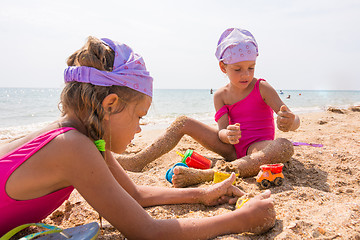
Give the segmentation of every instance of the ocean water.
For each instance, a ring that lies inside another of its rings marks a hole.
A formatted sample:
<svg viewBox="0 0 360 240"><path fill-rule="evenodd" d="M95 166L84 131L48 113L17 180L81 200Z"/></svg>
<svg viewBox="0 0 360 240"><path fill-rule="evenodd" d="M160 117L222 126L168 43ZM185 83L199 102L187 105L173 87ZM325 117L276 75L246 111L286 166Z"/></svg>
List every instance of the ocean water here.
<svg viewBox="0 0 360 240"><path fill-rule="evenodd" d="M61 115L58 106L60 97L61 89L4 88L0 88L0 141L15 137L20 136L43 126L50 122L54 121ZM167 126L179 116L184 115L197 119L208 124L215 123L214 118L215 111L213 105L213 94L210 94L210 89L155 89L154 92L153 102L146 117L142 120L145 125L141 128L162 128ZM294 112L298 114L303 113L324 111L330 106L345 108L356 105L360 105L360 91L321 91L299 90L282 90L283 94L278 91L281 98L288 107Z"/></svg>

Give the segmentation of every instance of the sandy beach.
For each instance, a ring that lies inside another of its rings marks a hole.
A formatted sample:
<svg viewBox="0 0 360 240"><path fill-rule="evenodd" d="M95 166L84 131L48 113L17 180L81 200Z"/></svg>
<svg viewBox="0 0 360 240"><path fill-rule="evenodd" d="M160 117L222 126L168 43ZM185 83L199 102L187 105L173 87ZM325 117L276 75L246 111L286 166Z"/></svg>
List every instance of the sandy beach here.
<svg viewBox="0 0 360 240"><path fill-rule="evenodd" d="M352 239L360 240L360 234L360 107L345 109L329 109L325 112L301 114L301 127L295 132L276 132L276 137L284 137L296 142L323 144L323 147L315 147L307 145L295 146L295 153L289 163L285 164L284 171L285 181L281 186L271 187L272 195L275 200L275 207L277 214L277 220L274 228L262 235L235 234L220 236L214 239ZM184 152L188 149L192 149L206 157L212 160L223 159L218 155L205 149L191 138L186 135L173 150L150 164L140 173L129 172L130 177L138 184L156 186L173 187L165 179L165 173L170 167L181 160L175 151ZM75 190L69 199L63 205L43 222L67 228L98 220L98 215ZM234 210L234 206L226 204L214 207L208 207L198 204L182 204L151 207L146 208L147 213L156 219L185 218L183 217L202 218L221 214ZM146 130L137 135L124 154L133 154L139 151L159 136L164 129L159 130ZM258 194L263 191L256 184L255 178L237 179L237 186L248 193ZM120 232L113 228L107 221L102 220L103 228L98 239L125 239ZM209 182L195 187L203 187L213 183Z"/></svg>

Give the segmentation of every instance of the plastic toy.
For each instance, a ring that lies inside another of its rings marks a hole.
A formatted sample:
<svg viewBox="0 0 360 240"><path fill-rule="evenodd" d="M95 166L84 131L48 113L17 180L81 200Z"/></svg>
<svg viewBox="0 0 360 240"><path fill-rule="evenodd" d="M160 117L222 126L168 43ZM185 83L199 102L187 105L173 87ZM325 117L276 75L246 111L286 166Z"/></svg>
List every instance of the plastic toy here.
<svg viewBox="0 0 360 240"><path fill-rule="evenodd" d="M262 165L260 166L261 170L260 171L256 177L256 180L259 185L264 188L268 188L270 187L272 182L275 186L281 186L283 182L284 176L282 172L283 166L283 164L279 163L281 164L272 164Z"/></svg>
<svg viewBox="0 0 360 240"><path fill-rule="evenodd" d="M229 173L218 172L214 172L213 183L218 183L223 181L231 176L231 174ZM233 185L235 185L236 181L237 180L234 180ZM239 176L239 174L236 174L236 176Z"/></svg>
<svg viewBox="0 0 360 240"><path fill-rule="evenodd" d="M189 167L200 169L208 169L210 168L212 163L211 160L208 159L202 156L194 151L190 149L188 149L185 153L184 155L178 152L175 152L183 158L182 161L185 164Z"/></svg>
<svg viewBox="0 0 360 240"><path fill-rule="evenodd" d="M236 209L240 209L246 202L250 200L249 198L239 198L236 203Z"/></svg>
<svg viewBox="0 0 360 240"><path fill-rule="evenodd" d="M190 149L188 149L185 153L184 155L178 152L175 152L183 158L181 163L176 163L172 168L168 169L165 176L166 180L172 183L173 171L173 169L177 166L189 167L193 168L202 169L209 169L211 166L212 162L208 159L202 156Z"/></svg>

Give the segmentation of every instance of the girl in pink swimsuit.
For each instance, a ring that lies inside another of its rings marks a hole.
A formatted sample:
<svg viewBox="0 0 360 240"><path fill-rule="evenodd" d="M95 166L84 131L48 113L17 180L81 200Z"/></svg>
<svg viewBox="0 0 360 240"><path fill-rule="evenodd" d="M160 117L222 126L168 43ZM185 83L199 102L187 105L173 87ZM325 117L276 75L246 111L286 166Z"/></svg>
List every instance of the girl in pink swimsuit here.
<svg viewBox="0 0 360 240"><path fill-rule="evenodd" d="M114 158L111 152L122 153L135 135L141 131L139 123L140 118L147 114L152 98L152 80L141 56L137 54L128 46L108 39L98 39L91 36L85 45L69 57L64 75L66 84L61 95L62 117L45 128L0 147L0 237L11 229L19 225L40 221L50 214L68 198L74 188L83 196L100 215L106 219L125 236L132 239L161 239L175 236L179 239L206 239L227 233L253 232L258 233L266 231L275 224L275 213L273 203L269 191L252 199L252 203L230 213L204 219L175 219L159 220L151 218L143 207L166 204L193 203L201 203L207 205L214 205L228 202L232 204L244 193L230 183L236 179L234 173L229 180L208 188L195 188L181 189L140 186L134 184L125 171Z"/></svg>
<svg viewBox="0 0 360 240"><path fill-rule="evenodd" d="M222 33L215 54L219 62L220 70L229 78L229 83L214 93L215 119L218 124L217 130L196 120L183 116L178 118L157 141L147 148L143 150L130 159L125 156L121 156L117 159L125 169L139 171L148 163L174 148L180 140L182 136L186 134L192 137L205 147L224 157L227 162L224 168L234 170L242 177L254 176L258 173L262 164L278 163L289 161L293 153L293 147L291 142L283 138L274 139L275 134L274 111L277 115L277 128L282 131L292 131L297 129L300 124L299 117L291 112L268 82L262 79L255 79L254 74L256 60L258 53L258 47L254 37L249 31L236 28L229 28ZM206 181L212 181L214 174L214 169L203 170L181 167L175 167L172 181L175 187L184 187ZM153 151L159 148L163 151ZM260 150L263 154L257 154Z"/></svg>

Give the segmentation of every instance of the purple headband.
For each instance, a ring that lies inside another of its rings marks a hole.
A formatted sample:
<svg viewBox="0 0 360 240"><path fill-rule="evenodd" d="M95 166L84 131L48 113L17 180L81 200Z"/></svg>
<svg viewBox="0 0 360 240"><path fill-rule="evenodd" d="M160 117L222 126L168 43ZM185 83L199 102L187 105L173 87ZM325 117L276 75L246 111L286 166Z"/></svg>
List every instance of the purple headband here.
<svg viewBox="0 0 360 240"><path fill-rule="evenodd" d="M65 83L74 81L86 83L90 83L94 85L103 86L110 86L115 85L122 86L126 86L151 97L153 91L152 86L153 80L146 68L142 57L133 51L131 48L124 44L118 43L106 38L102 38L103 43L109 46L115 52L115 56L113 68L112 72L105 71L101 71L95 68L83 66L71 66L65 69L64 76Z"/></svg>
<svg viewBox="0 0 360 240"><path fill-rule="evenodd" d="M233 64L238 62L247 61L255 61L258 54L258 47L254 37L249 31L241 29L235 28L230 28L225 30L219 39L215 55L217 57L218 61L222 61L226 64Z"/></svg>

